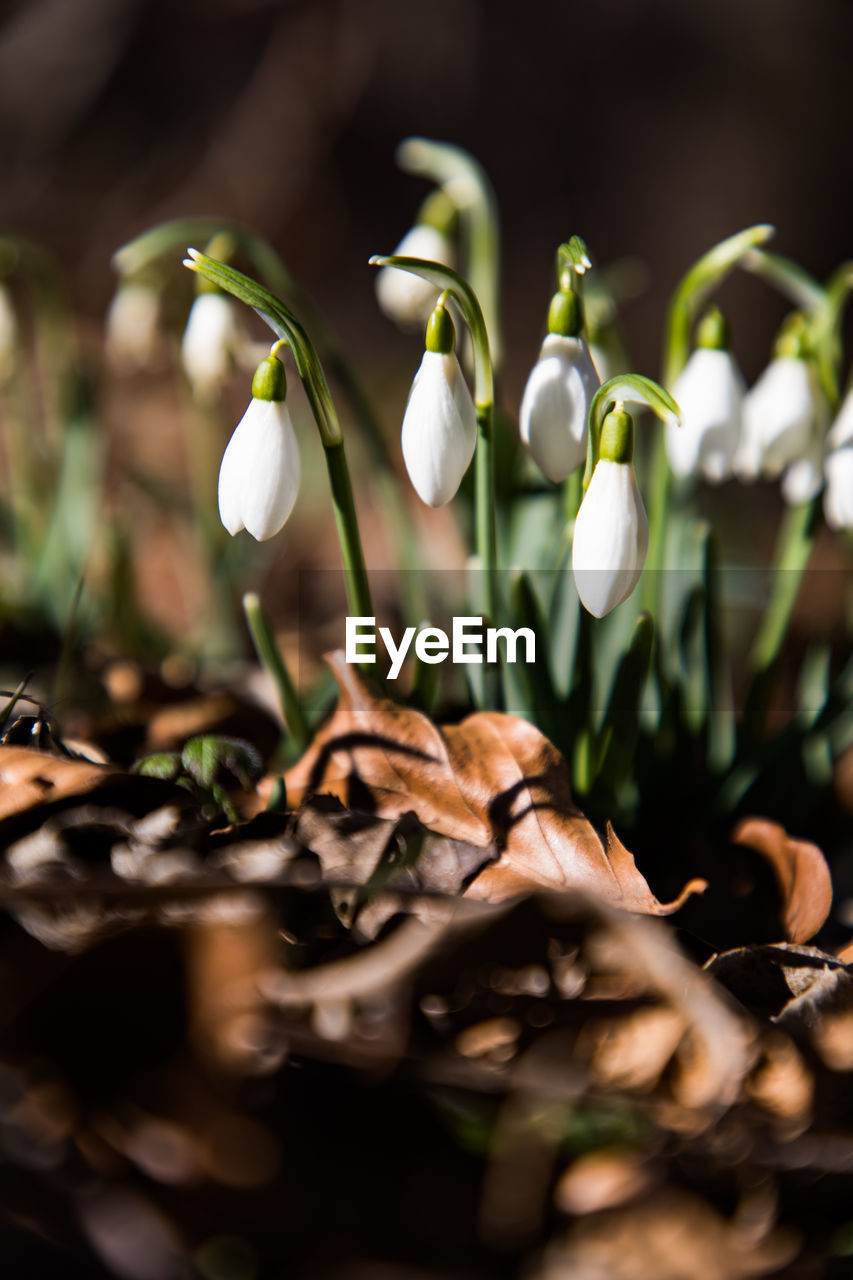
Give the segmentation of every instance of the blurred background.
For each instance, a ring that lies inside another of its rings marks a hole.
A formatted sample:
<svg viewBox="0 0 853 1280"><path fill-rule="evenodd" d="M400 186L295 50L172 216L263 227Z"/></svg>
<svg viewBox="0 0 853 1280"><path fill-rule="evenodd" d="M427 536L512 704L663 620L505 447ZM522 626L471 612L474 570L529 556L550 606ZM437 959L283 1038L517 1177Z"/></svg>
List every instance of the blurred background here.
<svg viewBox="0 0 853 1280"><path fill-rule="evenodd" d="M639 288L620 313L633 369L657 377L666 300L687 266L712 243L753 222L776 223L775 247L822 279L851 252L848 152L850 114L848 53L853 43L853 8L843 0L654 0L580 4L557 0L435 0L425 7L378 0L7 0L0 23L0 234L19 234L47 248L59 266L94 378L96 433L107 440L107 495L128 544L106 567L90 559L87 578L121 577L132 563L134 609L192 647L211 612L210 566L198 552L199 494L235 572L271 600L280 627L298 568L337 567L338 556L310 426L304 433L303 498L282 536L262 549L222 538L213 504L217 459L247 400L247 377L235 376L217 420L194 431L207 437L206 456L193 458L191 411L177 369L176 344L192 298L192 283L176 252L167 312L173 346L156 371L123 377L101 361L102 324L116 280L109 259L116 248L158 221L192 214L235 219L270 240L325 316L377 409L392 455L400 466L398 429L421 340L398 332L377 307L369 255L394 249L430 187L396 168L393 155L400 140L414 133L460 145L478 157L493 182L502 216L504 362L499 399L513 417L543 330L557 244L579 232L601 265L628 258L640 264ZM768 286L739 274L726 283L720 295L748 381L760 373L786 306ZM357 434L351 431L349 448L362 484L363 535L371 568L392 566L395 556ZM442 567L464 559L454 517L411 506L413 520ZM768 511L765 523L748 527L747 542L769 556L780 508L776 486L755 486L746 507ZM194 514L172 500L196 486ZM213 648L233 652L233 637L220 635ZM319 634L312 646L318 654L336 638Z"/></svg>
<svg viewBox="0 0 853 1280"><path fill-rule="evenodd" d="M543 330L557 244L578 232L601 264L636 258L645 283L621 314L634 369L657 377L666 300L686 268L714 242L754 222L776 223L775 247L822 279L853 252L849 166L853 6L846 0L454 0L293 0L5 0L0 9L0 232L44 247L58 265L80 346L78 399L58 413L41 387L0 402L6 416L0 453L0 533L32 531L29 560L0 550L0 678L10 690L33 665L54 664L63 714L97 696L120 707L121 740L83 728L121 761L215 727L273 749L279 723L247 719L246 704L164 722L153 714L195 676L173 660L176 636L195 657L249 653L239 614L239 588L258 587L284 644L298 644L298 571L339 564L318 446L306 428L302 496L284 534L262 547L224 536L215 513L215 467L248 397L248 377L235 373L222 404L201 415L177 372L177 344L193 293L176 253L167 316L171 344L151 371L115 370L102 361L103 320L113 291L112 252L157 221L196 214L237 220L270 240L328 320L373 399L399 468L399 422L422 342L397 331L377 307L369 255L396 247L429 188L394 165L397 143L413 133L461 145L477 157L492 180L501 210L505 356L499 398L514 415ZM6 923L0 967L12 999L9 1063L0 1060L0 1121L7 1122L0 1188L29 1232L0 1242L15 1277L152 1280L189 1274L175 1256L212 1240L219 1252L191 1272L208 1280L251 1280L261 1272L239 1250L272 1248L278 1275L428 1280L427 1271L349 1267L359 1248L405 1257L458 1248L456 1275L510 1275L514 1258L481 1260L474 1234L481 1174L473 1123L462 1141L408 1085L389 1095L380 1074L362 1088L334 1069L294 1070L280 1087L273 1052L245 1082L267 1049L263 1024L239 1027L246 1059L217 1059L214 1031L230 1053L239 1009L216 1002L226 976L255 974L291 935L260 903L256 915L201 919L188 936L140 931L72 962ZM739 275L721 293L746 378L759 375L786 305L763 283ZM393 564L394 552L364 442L348 433L370 569ZM728 486L716 500L738 505L752 552L769 555L781 507L776 485ZM461 564L465 550L452 512L425 512L404 488L414 524L434 564ZM841 627L844 593L824 574L816 610L810 574L799 629ZM32 511L17 502L8 441L15 420L29 451ZM310 617L313 660L333 642L341 601L331 592ZM68 1257L50 1242L83 1234L99 1258ZM839 539L823 538L816 562L849 570ZM29 361L44 376L58 349L31 337ZM304 1248L294 1264L278 1241L281 1215ZM309 927L335 943L335 922L325 904ZM343 1226L327 1246L326 1202L342 1210ZM380 607L395 596L391 574L373 578ZM154 655L162 681L148 688L141 667ZM78 633L98 652L73 652Z"/></svg>
<svg viewBox="0 0 853 1280"><path fill-rule="evenodd" d="M395 171L395 144L412 132L457 143L477 155L493 181L502 210L508 360L505 397L515 404L539 339L555 246L574 231L584 235L600 263L635 254L651 269L649 288L624 317L637 363L646 373L655 371L663 302L681 272L707 245L749 223L772 220L778 227L776 246L822 277L849 251L849 51L853 37L853 9L843 0L654 0L580 4L565 0L432 0L427 6L373 0L6 0L0 32L0 226L42 239L70 271L75 305L96 319L109 300L111 251L156 220L195 212L237 218L271 239L347 341L371 360L411 360L411 344L398 338L374 306L368 256L396 245L427 188ZM746 372L754 377L763 361L776 313L767 289L754 285L732 319Z"/></svg>

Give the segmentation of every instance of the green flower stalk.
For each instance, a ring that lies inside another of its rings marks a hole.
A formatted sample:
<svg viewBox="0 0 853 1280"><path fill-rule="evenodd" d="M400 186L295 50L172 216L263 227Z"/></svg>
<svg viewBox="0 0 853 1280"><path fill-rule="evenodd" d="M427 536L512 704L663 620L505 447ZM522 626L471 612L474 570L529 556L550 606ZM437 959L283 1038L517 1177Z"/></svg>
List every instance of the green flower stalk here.
<svg viewBox="0 0 853 1280"><path fill-rule="evenodd" d="M644 567L650 529L633 468L634 421L624 408L623 399L647 404L663 422L679 417L678 406L661 386L640 375L626 375L609 380L595 395L590 406L587 472L584 478L584 496L575 521L572 544L572 568L579 597L587 611L600 618L628 598L634 590Z"/></svg>
<svg viewBox="0 0 853 1280"><path fill-rule="evenodd" d="M492 187L481 165L462 148L420 137L410 137L400 144L396 156L399 165L406 172L428 178L437 183L441 192L451 201L458 214L463 244L463 257L466 264L466 276L479 301L489 337L492 362L495 367L500 364L501 346L498 300L499 294L499 241L497 205ZM416 254L409 249L403 256L428 258L424 253Z"/></svg>
<svg viewBox="0 0 853 1280"><path fill-rule="evenodd" d="M283 716L296 751L300 754L308 747L311 737L310 727L294 683L256 592L248 592L243 597L243 606L246 620L259 661L272 679L276 688Z"/></svg>
<svg viewBox="0 0 853 1280"><path fill-rule="evenodd" d="M759 224L739 232L716 245L698 259L682 278L673 295L667 315L663 351L663 384L671 389L684 369L690 356L692 327L713 292L731 271L775 233L771 224ZM665 436L662 432L653 446L650 476L650 538L647 562L651 573L646 575L643 605L655 618L659 607L660 570L663 566L666 544L671 474L667 456Z"/></svg>

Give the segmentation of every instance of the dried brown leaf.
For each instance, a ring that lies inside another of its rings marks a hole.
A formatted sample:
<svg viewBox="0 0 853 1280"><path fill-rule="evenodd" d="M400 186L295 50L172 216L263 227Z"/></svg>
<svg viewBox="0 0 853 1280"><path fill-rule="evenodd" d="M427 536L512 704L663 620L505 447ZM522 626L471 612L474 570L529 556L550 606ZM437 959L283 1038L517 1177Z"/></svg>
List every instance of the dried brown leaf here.
<svg viewBox="0 0 853 1280"><path fill-rule="evenodd" d="M564 1243L550 1245L544 1266L535 1272L532 1280L647 1280L651 1277L665 1277L669 1280L739 1280L772 1274L797 1254L799 1241L791 1231L770 1228L757 1238L743 1228L737 1216L725 1220L714 1208L692 1193L667 1188L636 1204L579 1219Z"/></svg>
<svg viewBox="0 0 853 1280"><path fill-rule="evenodd" d="M814 947L781 944L737 949L711 957L705 968L754 1014L784 1026L788 1030L814 1030L830 1012L834 1015L853 1009L853 975L841 960Z"/></svg>
<svg viewBox="0 0 853 1280"><path fill-rule="evenodd" d="M492 902L538 888L582 888L624 909L647 914L667 914L679 908L686 896L705 887L703 881L691 881L673 903L663 904L654 896L631 856L609 827L605 843L573 802L567 763L557 750L535 727L518 718L498 713L476 713L458 725L439 730L427 717L370 691L354 668L338 652L328 659L341 690L337 710L303 757L286 775L287 792L292 804L318 794L334 794L350 809L373 810L379 818L394 819L411 810L429 830L498 855L498 860L479 874L469 887L468 895Z"/></svg>
<svg viewBox="0 0 853 1280"><path fill-rule="evenodd" d="M733 843L747 846L764 856L772 866L782 898L783 919L787 941L798 943L806 942L816 934L828 916L832 901L832 886L830 872L822 851L817 845L790 837L781 824L758 818L747 818L739 823L732 834Z"/></svg>
<svg viewBox="0 0 853 1280"><path fill-rule="evenodd" d="M646 1154L618 1148L607 1148L587 1153L577 1158L561 1176L554 1191L555 1203L562 1212L578 1216L613 1208L626 1203L649 1191L656 1181L657 1171Z"/></svg>
<svg viewBox="0 0 853 1280"><path fill-rule="evenodd" d="M0 745L0 821L45 804L85 795L112 779L125 776L122 771L80 760L66 758L23 747Z"/></svg>

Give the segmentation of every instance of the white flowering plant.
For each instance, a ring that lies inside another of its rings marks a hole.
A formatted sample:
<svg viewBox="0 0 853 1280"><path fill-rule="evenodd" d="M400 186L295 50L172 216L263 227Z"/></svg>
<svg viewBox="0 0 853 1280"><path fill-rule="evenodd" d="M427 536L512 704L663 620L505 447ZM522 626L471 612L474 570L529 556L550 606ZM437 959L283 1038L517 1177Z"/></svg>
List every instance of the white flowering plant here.
<svg viewBox="0 0 853 1280"><path fill-rule="evenodd" d="M141 377L168 317L177 249L195 241L186 259L197 284L176 349L188 398L195 523L215 590L199 627L209 652L235 652L235 604L260 564L251 542L272 540L299 508L317 457L304 433L305 403L320 435L351 618L375 617L359 514L370 494L397 557L401 628L424 628L447 612L430 533L454 520L470 540L469 595L455 610L492 627L536 636L535 657L513 663L502 656L443 679L413 642L387 692L431 712L445 700L519 715L542 729L571 762L574 790L594 815L631 821L678 786L698 796L697 814L717 822L758 803L785 818L797 794L809 804L830 785L834 759L853 742L853 669L825 637L813 636L798 674L782 670L786 640L817 535L825 525L842 556L853 524L853 393L842 396L841 316L853 276L845 265L823 286L797 265L767 251L772 227L754 226L716 245L683 275L665 319L660 380L632 371L619 321L620 272L599 267L578 235L559 245L543 333L529 335L530 373L516 389L517 420L495 401L500 360L497 210L494 194L480 166L460 148L412 138L399 151L403 167L434 185L395 254L374 257L379 304L394 322L426 334L408 400L392 407L401 424L400 442L388 440L368 393L276 251L252 232L214 220L182 219L156 227L115 254L120 283L106 333L110 362ZM93 435L66 430L52 464L61 502L50 530L38 532L39 510L22 439L8 447L18 469L8 503L18 554L30 556L26 573L67 620L91 547L102 464ZM736 268L778 289L792 306L762 374L747 391L734 338L713 297ZM280 691L293 757L317 729L316 696L292 680L256 591L244 601L251 634ZM738 539L736 515L744 485L758 485L782 514L774 567L758 566ZM0 363L9 389L17 374L16 271L43 272L17 249L1 255ZM251 399L241 419L227 422L229 390L254 369ZM250 336L245 310L251 307L273 331L272 349ZM80 467L87 474L85 537L61 532L81 510ZM344 431L370 461L351 478ZM779 688L794 689L794 711L781 722L774 699ZM293 407L286 396L286 367L291 365L305 394ZM774 796L774 779L794 773L809 785ZM112 511L114 539L120 536L120 511Z"/></svg>

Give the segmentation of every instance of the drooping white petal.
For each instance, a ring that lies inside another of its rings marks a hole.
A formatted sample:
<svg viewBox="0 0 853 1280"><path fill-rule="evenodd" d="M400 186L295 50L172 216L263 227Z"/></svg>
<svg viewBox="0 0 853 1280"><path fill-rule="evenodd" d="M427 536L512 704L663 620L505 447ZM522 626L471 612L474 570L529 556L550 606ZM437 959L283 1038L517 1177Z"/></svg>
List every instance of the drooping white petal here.
<svg viewBox="0 0 853 1280"><path fill-rule="evenodd" d="M143 369L150 365L157 346L160 303L158 293L148 285L129 282L121 284L112 298L105 321L105 348L108 359L115 364L124 364L136 369Z"/></svg>
<svg viewBox="0 0 853 1280"><path fill-rule="evenodd" d="M237 336L237 325L233 305L223 293L207 293L198 294L192 305L182 339L181 353L184 369L196 393L203 398L214 394L227 375Z"/></svg>
<svg viewBox="0 0 853 1280"><path fill-rule="evenodd" d="M827 458L825 463L826 485L823 500L824 516L829 527L836 530L845 529L853 529L853 443L833 451Z"/></svg>
<svg viewBox="0 0 853 1280"><path fill-rule="evenodd" d="M597 464L575 522L572 550L572 567L578 594L585 608L596 617L602 617L631 595L641 575L648 545L648 522L632 464L601 459Z"/></svg>
<svg viewBox="0 0 853 1280"><path fill-rule="evenodd" d="M583 338L549 334L543 342L538 359L528 378L520 408L520 431L537 464L546 476L555 483L561 482L585 460L587 448L587 412L600 380Z"/></svg>
<svg viewBox="0 0 853 1280"><path fill-rule="evenodd" d="M826 443L830 450L838 449L853 443L853 387L846 394L833 424L828 433Z"/></svg>
<svg viewBox="0 0 853 1280"><path fill-rule="evenodd" d="M412 385L402 425L402 450L408 473L418 494L428 506L441 507L454 496L472 459L476 443L476 422L473 403L467 390L458 386L464 380L456 356L426 351Z"/></svg>
<svg viewBox="0 0 853 1280"><path fill-rule="evenodd" d="M745 457L754 462L756 450L760 453L760 471L766 475L774 478L805 452L814 437L819 407L808 364L803 360L788 356L774 358L744 399L743 413Z"/></svg>
<svg viewBox="0 0 853 1280"><path fill-rule="evenodd" d="M809 444L803 454L787 467L781 481L781 492L786 502L792 506L808 502L817 495L824 483L824 450L823 443L815 437Z"/></svg>
<svg viewBox="0 0 853 1280"><path fill-rule="evenodd" d="M436 302L440 291L428 281L407 271L391 267L383 267L377 275L375 285L380 307L388 316L403 327L415 328L426 321ZM448 237L435 228L424 224L419 224L410 229L393 252L397 256L410 256L453 266L455 256L452 244Z"/></svg>
<svg viewBox="0 0 853 1280"><path fill-rule="evenodd" d="M244 429L245 414L231 436L223 455L218 478L218 503L221 522L232 537L245 528L241 513L243 477L249 455L247 447L247 438L251 434Z"/></svg>
<svg viewBox="0 0 853 1280"><path fill-rule="evenodd" d="M233 434L222 460L219 479L219 505L222 522L232 534L244 528L259 541L268 539L280 530L291 513L298 493L301 471L298 444L287 407L283 402L253 399Z"/></svg>
<svg viewBox="0 0 853 1280"><path fill-rule="evenodd" d="M666 445L671 468L677 476L701 474L711 482L719 482L731 474L741 431L741 408L746 386L731 353L725 350L699 348L692 353L684 369L673 385L672 393L682 412L682 423L680 427L672 420L666 424Z"/></svg>

